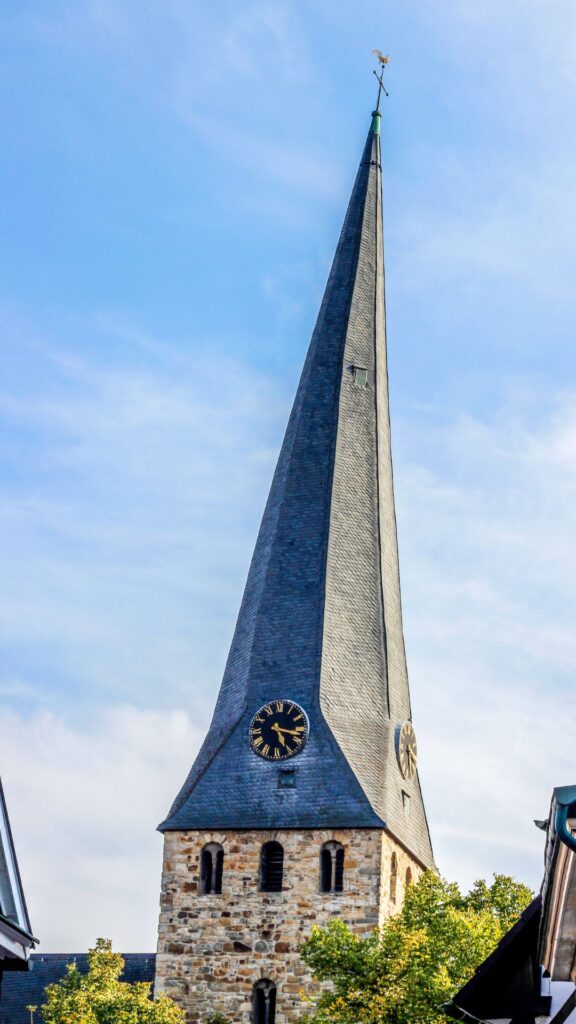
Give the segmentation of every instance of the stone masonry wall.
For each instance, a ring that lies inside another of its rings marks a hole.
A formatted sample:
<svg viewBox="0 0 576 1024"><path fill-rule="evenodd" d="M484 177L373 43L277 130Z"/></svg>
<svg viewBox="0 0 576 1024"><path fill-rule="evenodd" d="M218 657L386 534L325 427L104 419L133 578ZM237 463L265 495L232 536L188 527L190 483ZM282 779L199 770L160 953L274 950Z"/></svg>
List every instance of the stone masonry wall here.
<svg viewBox="0 0 576 1024"><path fill-rule="evenodd" d="M364 936L402 905L408 867L415 881L422 869L386 832L366 829L358 830L235 832L166 832L156 975L156 992L166 992L187 1011L188 1024L204 1024L216 1011L225 1014L233 1024L249 1024L252 1018L252 988L261 977L272 980L277 986L276 1024L290 1024L303 1014L300 992L314 993L315 987L297 951L314 924L325 925L332 917L340 916L359 934ZM339 894L320 893L320 848L331 839L344 844L344 891ZM259 892L260 846L273 838L284 846L283 892L276 893ZM210 842L220 843L224 850L223 892L219 895L199 895L200 856L202 848ZM393 854L397 862L396 899L391 899L390 874Z"/></svg>

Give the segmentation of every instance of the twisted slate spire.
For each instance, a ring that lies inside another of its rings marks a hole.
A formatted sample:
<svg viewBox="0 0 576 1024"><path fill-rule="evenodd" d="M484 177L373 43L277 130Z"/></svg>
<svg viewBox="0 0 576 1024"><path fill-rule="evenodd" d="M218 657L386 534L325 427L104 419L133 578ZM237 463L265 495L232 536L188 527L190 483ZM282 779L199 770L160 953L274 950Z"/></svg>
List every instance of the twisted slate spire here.
<svg viewBox="0 0 576 1024"><path fill-rule="evenodd" d="M402 625L391 453L386 352L379 112L374 114L267 502L214 715L206 740L161 830L385 827L426 866L434 863L418 778L408 781L402 778L395 753L395 730L411 713ZM289 763L296 771L294 789L279 788L279 768L254 755L248 744L248 725L257 708L275 698L289 698L304 706L311 722L307 747Z"/></svg>

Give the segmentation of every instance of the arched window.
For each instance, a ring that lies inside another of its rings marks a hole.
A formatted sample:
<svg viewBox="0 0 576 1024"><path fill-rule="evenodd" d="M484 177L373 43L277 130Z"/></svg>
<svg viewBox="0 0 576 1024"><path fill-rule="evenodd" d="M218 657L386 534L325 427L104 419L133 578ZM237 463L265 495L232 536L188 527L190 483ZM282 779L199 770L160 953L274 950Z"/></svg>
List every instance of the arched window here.
<svg viewBox="0 0 576 1024"><path fill-rule="evenodd" d="M216 843L209 843L203 848L201 853L200 876L200 894L205 895L222 894L222 887L224 852L222 846Z"/></svg>
<svg viewBox="0 0 576 1024"><path fill-rule="evenodd" d="M260 859L260 891L267 892L282 892L284 851L281 844L275 841L270 841L262 845Z"/></svg>
<svg viewBox="0 0 576 1024"><path fill-rule="evenodd" d="M324 844L320 853L320 891L327 893L339 893L343 891L344 857L344 848L341 843L335 841L331 841Z"/></svg>
<svg viewBox="0 0 576 1024"><path fill-rule="evenodd" d="M413 880L411 868L409 866L406 870L405 881L405 887L406 889L411 885Z"/></svg>
<svg viewBox="0 0 576 1024"><path fill-rule="evenodd" d="M390 883L389 892L390 900L393 904L396 902L397 884L397 874L398 870L396 853L392 853L390 873Z"/></svg>
<svg viewBox="0 0 576 1024"><path fill-rule="evenodd" d="M255 984L253 990L253 1009L252 1020L253 1024L274 1024L275 1020L276 998L276 987L274 983L266 979L262 979Z"/></svg>

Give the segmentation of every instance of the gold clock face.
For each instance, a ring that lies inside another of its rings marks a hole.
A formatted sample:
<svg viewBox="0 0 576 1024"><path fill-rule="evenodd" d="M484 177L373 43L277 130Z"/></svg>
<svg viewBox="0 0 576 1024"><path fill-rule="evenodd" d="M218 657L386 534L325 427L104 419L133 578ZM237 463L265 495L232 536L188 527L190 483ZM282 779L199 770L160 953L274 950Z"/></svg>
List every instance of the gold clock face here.
<svg viewBox="0 0 576 1024"><path fill-rule="evenodd" d="M396 749L399 766L403 777L408 780L413 779L416 773L417 755L417 747L415 731L410 721L405 721L402 725L398 727L396 737Z"/></svg>
<svg viewBox="0 0 576 1024"><path fill-rule="evenodd" d="M262 706L255 714L250 725L249 734L250 746L256 754L268 761L283 761L296 755L303 749L308 737L309 726L306 714L299 705L289 700L279 699Z"/></svg>

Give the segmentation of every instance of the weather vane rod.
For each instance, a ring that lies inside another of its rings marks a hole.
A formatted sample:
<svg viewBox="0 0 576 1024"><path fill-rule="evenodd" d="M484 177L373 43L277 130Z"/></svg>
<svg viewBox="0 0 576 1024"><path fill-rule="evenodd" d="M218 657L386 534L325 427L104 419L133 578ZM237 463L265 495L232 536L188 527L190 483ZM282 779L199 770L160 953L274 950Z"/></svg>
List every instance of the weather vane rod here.
<svg viewBox="0 0 576 1024"><path fill-rule="evenodd" d="M380 75L378 75L377 71L373 69L373 73L377 79L379 85L376 108L377 113L380 108L381 93L383 92L388 97L389 95L383 83L383 79L384 71L390 60L389 55L383 55L380 50L375 49L371 52L376 55L378 61L380 66Z"/></svg>

